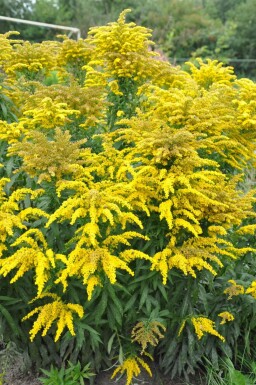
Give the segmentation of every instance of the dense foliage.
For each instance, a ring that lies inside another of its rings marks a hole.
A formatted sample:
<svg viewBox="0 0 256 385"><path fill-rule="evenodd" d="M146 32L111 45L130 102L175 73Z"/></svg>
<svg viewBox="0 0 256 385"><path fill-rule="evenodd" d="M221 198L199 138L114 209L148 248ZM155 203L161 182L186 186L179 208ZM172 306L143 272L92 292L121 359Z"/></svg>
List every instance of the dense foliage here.
<svg viewBox="0 0 256 385"><path fill-rule="evenodd" d="M150 30L125 21L126 12L122 12L117 22L91 29L86 40L73 41L65 37L60 41L48 41L32 44L27 41L13 39L10 34L0 35L1 97L0 137L1 141L1 197L0 258L2 332L6 339L10 338L25 351L34 365L46 367L50 363L63 364L81 359L82 364L90 363L95 371L117 364L114 374L127 372L127 385L144 368L151 375L150 359L155 359L166 372L185 374L193 373L205 356L217 364L222 351L231 357L238 345L244 345L249 352L255 341L254 322L256 289L253 241L247 237L255 232L254 191L247 178L255 164L256 84L247 79L237 79L231 67L226 67L216 61L198 59L195 63L187 63L187 72L162 61L152 50Z"/></svg>
<svg viewBox="0 0 256 385"><path fill-rule="evenodd" d="M182 63L191 57L210 57L232 65L239 76L245 76L255 79L256 53L255 25L256 21L256 0L160 0L156 1L150 0L33 0L0 0L1 15L14 17L56 24L68 25L79 27L84 38L91 26L102 25L117 18L118 14L126 7L133 8L133 13L128 16L129 20L153 29L153 37L158 49L162 50L168 59L175 63ZM32 41L40 41L54 38L56 31L48 29L2 21L0 27L0 33L18 29L21 33L22 38Z"/></svg>

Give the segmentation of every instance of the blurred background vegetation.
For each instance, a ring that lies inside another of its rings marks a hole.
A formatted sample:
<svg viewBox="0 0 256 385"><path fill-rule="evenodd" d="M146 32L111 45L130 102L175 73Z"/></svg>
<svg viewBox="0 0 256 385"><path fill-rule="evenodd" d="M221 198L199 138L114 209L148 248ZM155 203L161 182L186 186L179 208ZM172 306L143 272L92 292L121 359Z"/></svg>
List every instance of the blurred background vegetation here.
<svg viewBox="0 0 256 385"><path fill-rule="evenodd" d="M81 28L82 37L86 37L88 30L91 26L104 25L111 21L115 21L121 11L126 8L132 8L133 12L129 16L130 20L153 30L153 39L156 43L156 48L162 52L168 60L175 64L182 64L188 59L199 56L204 58L208 57L217 59L234 67L238 76L245 76L256 80L256 0L251 0L125 0L0 0L0 15L69 26ZM12 30L19 30L23 39L39 42L43 40L54 39L56 34L54 30L10 22L0 20L0 34Z"/></svg>

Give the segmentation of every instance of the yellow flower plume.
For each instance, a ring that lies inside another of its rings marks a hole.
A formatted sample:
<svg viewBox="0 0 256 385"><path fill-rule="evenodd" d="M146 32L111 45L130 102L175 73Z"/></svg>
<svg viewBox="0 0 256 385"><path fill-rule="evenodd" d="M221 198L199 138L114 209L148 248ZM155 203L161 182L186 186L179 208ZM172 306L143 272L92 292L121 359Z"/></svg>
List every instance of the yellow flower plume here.
<svg viewBox="0 0 256 385"><path fill-rule="evenodd" d="M33 315L38 314L38 318L34 323L32 328L30 331L30 338L32 342L36 335L42 328L42 336L45 336L52 325L57 320L57 328L54 341L57 342L65 327L69 328L68 329L73 337L75 334L73 322L73 313L76 313L82 319L84 312L82 306L78 304L72 304L70 303L66 304L61 301L61 298L54 294L48 293L37 297L36 299L44 298L48 296L53 298L55 300L53 302L37 307L24 317L23 316L22 322L32 317Z"/></svg>
<svg viewBox="0 0 256 385"><path fill-rule="evenodd" d="M113 378L120 372L122 375L125 371L127 377L126 381L126 385L130 385L132 381L133 377L137 376L141 373L141 369L140 366L144 368L151 377L152 377L152 373L150 368L148 364L143 360L140 358L136 356L131 356L126 359L125 359L123 363L117 367L113 373L111 378Z"/></svg>

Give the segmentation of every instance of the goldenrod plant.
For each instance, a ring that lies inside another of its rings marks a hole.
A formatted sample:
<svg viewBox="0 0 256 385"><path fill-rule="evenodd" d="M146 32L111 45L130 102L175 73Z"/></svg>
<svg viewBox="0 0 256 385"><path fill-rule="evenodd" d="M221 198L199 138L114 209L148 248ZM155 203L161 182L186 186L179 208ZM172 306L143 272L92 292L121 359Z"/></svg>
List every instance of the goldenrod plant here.
<svg viewBox="0 0 256 385"><path fill-rule="evenodd" d="M229 273L228 268L235 270L241 260L251 257L254 251L253 245L237 241L256 231L254 208L255 194L254 188L244 189L245 171L255 167L256 85L248 79L237 79L232 68L211 60L188 63L186 71L162 61L151 49L151 30L125 22L127 11L122 12L117 21L106 26L92 28L87 39L75 42L65 37L59 42L32 43L9 39L9 34L0 36L0 41L6 49L0 56L0 62L6 94L18 111L15 122L2 116L0 123L1 188L0 271L8 298L21 298L17 326L22 343L30 335L29 352L38 365L47 365L52 358L58 365L61 361L82 359L84 364L90 362L96 372L106 365L118 364L114 374L127 372L127 385L139 374L142 366L150 374L150 363L139 357L140 353L153 355L165 372L192 374L204 355L216 355L217 350L231 349L238 338L228 331L240 321L231 298L240 294L254 309L255 281L252 277L245 286ZM16 317L15 309L8 300L5 315Z"/></svg>

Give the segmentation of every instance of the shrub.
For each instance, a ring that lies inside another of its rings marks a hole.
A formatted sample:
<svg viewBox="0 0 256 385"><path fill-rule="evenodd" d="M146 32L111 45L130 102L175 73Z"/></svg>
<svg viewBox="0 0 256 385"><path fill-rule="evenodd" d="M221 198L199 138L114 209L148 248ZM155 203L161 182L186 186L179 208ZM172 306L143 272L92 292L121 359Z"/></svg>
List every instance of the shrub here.
<svg viewBox="0 0 256 385"><path fill-rule="evenodd" d="M214 61L188 63L188 72L161 61L150 49L150 31L133 23L125 23L125 10L116 22L102 27L92 28L86 40L34 44L10 41L4 34L0 37L9 48L8 55L0 58L5 84L13 90L3 90L19 111L17 121L1 120L1 249L0 272L9 297L20 301L19 320L14 302L6 302L6 309L18 325L17 339L25 346L26 328L30 329L29 353L37 366L60 365L68 359L72 362L90 363L96 371L115 362L119 365L115 372L127 373L127 385L143 366L151 374L148 359L154 355L166 372L189 374L202 362L203 354L218 362L218 352L233 349L238 340L245 316L255 311L255 284L253 276L243 285L235 281L230 269L242 273L247 270L240 260L252 259L253 247L238 240L255 231L255 224L248 224L254 217L254 191L243 188L244 170L253 168L255 160L255 107L256 85L248 79L237 79L232 69ZM238 306L231 304L223 291L242 295Z"/></svg>

